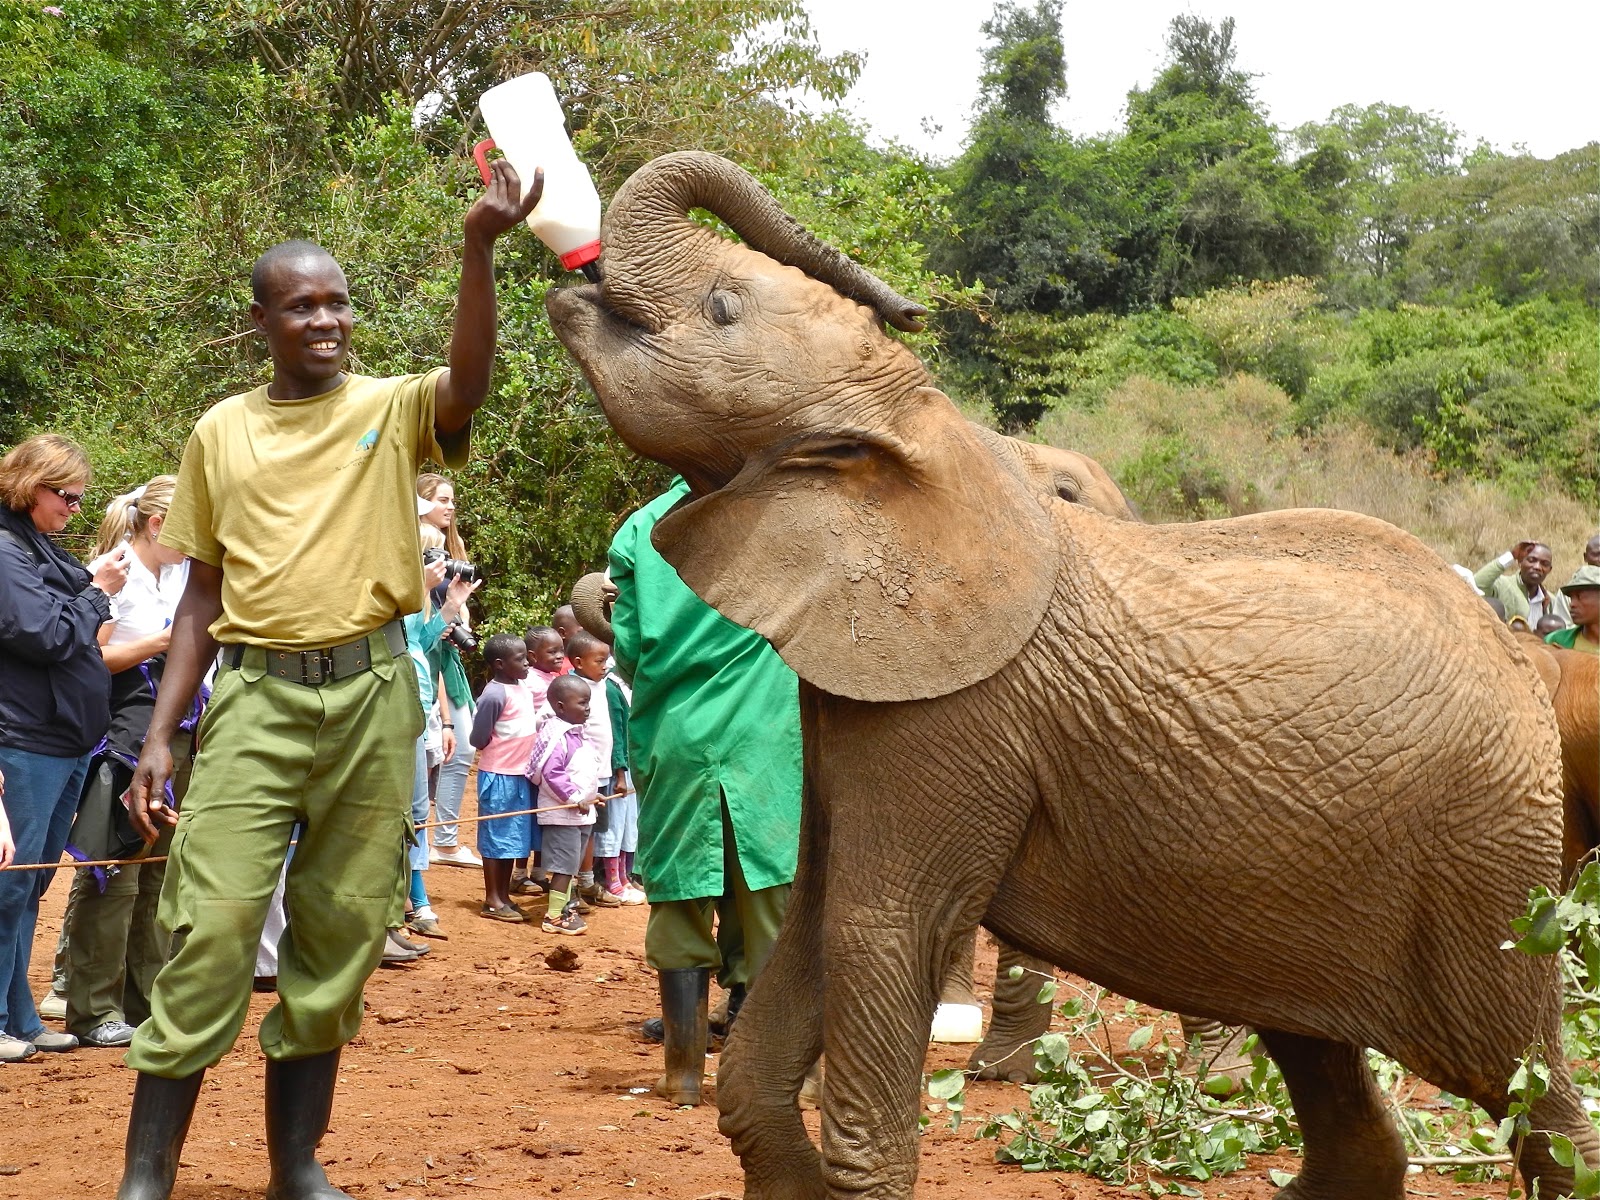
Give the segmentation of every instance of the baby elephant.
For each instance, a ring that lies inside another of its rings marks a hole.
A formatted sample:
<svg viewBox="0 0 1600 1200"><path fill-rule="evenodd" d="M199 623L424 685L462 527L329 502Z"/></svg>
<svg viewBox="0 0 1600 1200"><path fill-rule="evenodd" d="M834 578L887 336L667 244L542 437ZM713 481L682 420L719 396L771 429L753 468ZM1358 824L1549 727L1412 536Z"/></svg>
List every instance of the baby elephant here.
<svg viewBox="0 0 1600 1200"><path fill-rule="evenodd" d="M550 317L625 442L684 475L692 494L655 526L652 540L686 583L728 618L761 631L800 676L806 774L800 865L784 930L736 1025L719 1070L719 1104L752 1197L907 1197L916 1179L918 1094L929 1026L953 943L981 922L1018 948L1146 1004L1255 1028L1283 1073L1304 1139L1305 1161L1285 1200L1402 1200L1407 1153L1364 1058L1373 1046L1436 1085L1504 1116L1512 1070L1531 1046L1561 1046L1558 963L1499 949L1533 886L1559 883L1561 806L1557 728L1537 677L1483 604L1415 537L1360 515L1309 509L1166 527L1126 522L1033 490L1007 468L884 323L914 330L922 310L798 227L747 173L715 155L683 152L652 161L626 182L605 216L604 284L550 292ZM1558 1055L1519 1164L1545 1196L1571 1191L1573 1172L1551 1156L1547 1130L1564 1134L1594 1163L1600 1140ZM794 1099L817 1054L826 1054L821 1154L809 1141ZM716 213L744 240L737 244L689 218L693 208Z"/></svg>

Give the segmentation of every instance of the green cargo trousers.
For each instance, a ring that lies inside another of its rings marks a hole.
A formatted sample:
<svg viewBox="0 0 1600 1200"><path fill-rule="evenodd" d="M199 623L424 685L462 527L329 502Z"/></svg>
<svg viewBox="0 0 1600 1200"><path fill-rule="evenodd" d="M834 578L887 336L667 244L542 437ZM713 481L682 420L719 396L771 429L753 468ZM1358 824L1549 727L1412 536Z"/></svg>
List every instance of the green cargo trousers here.
<svg viewBox="0 0 1600 1200"><path fill-rule="evenodd" d="M791 887L790 883L757 890L749 889L739 862L732 823L723 807L724 889L723 895L651 903L645 938L646 963L654 970L703 967L714 969L723 988L752 983L769 955L781 928Z"/></svg>
<svg viewBox="0 0 1600 1200"><path fill-rule="evenodd" d="M149 999L155 978L170 956L170 935L158 924L158 904L166 872L165 862L125 867L108 879L104 892L99 890L89 869L76 871L63 924L66 959L67 1031L81 1037L105 1022L121 1020L136 1025L150 1016ZM184 730L171 740L173 795L181 805L186 793L192 766L193 733ZM148 853L156 858L169 853L173 831L166 829Z"/></svg>
<svg viewBox="0 0 1600 1200"><path fill-rule="evenodd" d="M263 1019L258 1039L268 1058L281 1061L321 1054L341 1047L359 1031L364 983L381 960L386 928L401 923L406 888L415 741L424 725L416 674L405 657L394 658L381 631L368 637L371 669L314 687L270 676L263 650L248 647L239 668L223 667L202 723L200 749L173 843L160 904L160 921L173 935L173 956L155 980L149 1019L140 1026L125 1061L137 1071L178 1079L215 1064L234 1044L247 1014L258 941L296 823L302 827L285 882L287 926L279 947L278 1002Z"/></svg>

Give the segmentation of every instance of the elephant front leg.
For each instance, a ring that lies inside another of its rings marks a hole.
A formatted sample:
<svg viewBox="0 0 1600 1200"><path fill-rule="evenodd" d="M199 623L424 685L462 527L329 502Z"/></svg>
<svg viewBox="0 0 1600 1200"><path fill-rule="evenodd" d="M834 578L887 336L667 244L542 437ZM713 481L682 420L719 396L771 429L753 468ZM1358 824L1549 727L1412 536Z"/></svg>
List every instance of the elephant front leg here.
<svg viewBox="0 0 1600 1200"><path fill-rule="evenodd" d="M825 873L821 866L826 849L826 822L809 794L803 808L800 865L787 910L783 930L741 1009L718 1065L717 1088L720 1131L729 1138L745 1172L746 1200L813 1200L823 1194L820 1159L802 1123L797 1099L808 1072L816 1065L822 1049L823 956L822 932Z"/></svg>
<svg viewBox="0 0 1600 1200"><path fill-rule="evenodd" d="M825 1006L824 1038L827 1067L823 1082L823 1177L830 1195L886 1200L911 1196L917 1171L917 1137L923 1063L946 954L938 936L918 917L879 906L844 909L829 900L830 974Z"/></svg>
<svg viewBox="0 0 1600 1200"><path fill-rule="evenodd" d="M1048 1031L1052 1013L1052 1004L1038 1000L1041 987L1056 974L1052 964L1028 955L1000 940L991 1019L986 1035L969 1060L968 1067L979 1079L1002 1079L1018 1084L1038 1081L1033 1045Z"/></svg>

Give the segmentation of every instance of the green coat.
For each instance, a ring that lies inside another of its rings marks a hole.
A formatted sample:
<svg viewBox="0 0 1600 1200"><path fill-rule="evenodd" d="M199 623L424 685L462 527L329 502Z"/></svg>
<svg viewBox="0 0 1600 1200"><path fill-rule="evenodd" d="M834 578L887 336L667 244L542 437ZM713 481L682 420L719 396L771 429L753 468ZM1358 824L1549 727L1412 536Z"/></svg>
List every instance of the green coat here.
<svg viewBox="0 0 1600 1200"><path fill-rule="evenodd" d="M722 801L725 797L741 869L751 890L791 883L798 851L802 764L797 678L762 636L730 621L700 600L652 546L649 535L656 521L689 491L683 480L628 518L609 547L609 573L620 594L613 607L614 657L633 690L628 739L630 761L639 798L639 864L651 902L713 897L724 891Z"/></svg>

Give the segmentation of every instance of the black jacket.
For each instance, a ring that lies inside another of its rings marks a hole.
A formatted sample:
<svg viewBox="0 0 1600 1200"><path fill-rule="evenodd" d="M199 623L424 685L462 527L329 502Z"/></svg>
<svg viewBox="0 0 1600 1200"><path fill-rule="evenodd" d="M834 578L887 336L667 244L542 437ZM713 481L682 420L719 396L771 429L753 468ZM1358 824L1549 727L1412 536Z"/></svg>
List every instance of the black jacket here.
<svg viewBox="0 0 1600 1200"><path fill-rule="evenodd" d="M0 745L56 757L75 757L94 749L109 725L110 676L96 640L99 625L110 619L110 598L89 586L91 577L82 565L36 530L29 516L0 505Z"/></svg>

